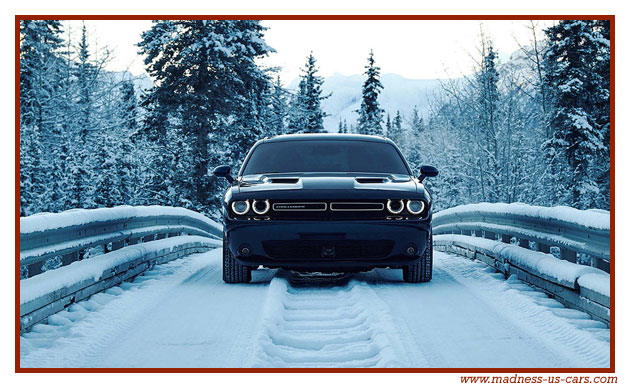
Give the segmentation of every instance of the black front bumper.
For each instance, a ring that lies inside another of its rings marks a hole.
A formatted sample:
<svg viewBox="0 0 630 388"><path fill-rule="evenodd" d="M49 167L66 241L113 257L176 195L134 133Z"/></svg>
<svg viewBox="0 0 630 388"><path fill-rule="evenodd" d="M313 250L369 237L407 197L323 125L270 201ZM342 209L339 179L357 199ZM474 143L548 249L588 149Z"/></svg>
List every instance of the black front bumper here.
<svg viewBox="0 0 630 388"><path fill-rule="evenodd" d="M430 221L385 220L381 221L284 221L262 220L253 221L235 220L226 220L225 231L229 249L240 264L254 267L261 265L266 267L316 271L365 270L377 267L394 267L412 264L417 261L426 249ZM408 252L413 247L413 253Z"/></svg>

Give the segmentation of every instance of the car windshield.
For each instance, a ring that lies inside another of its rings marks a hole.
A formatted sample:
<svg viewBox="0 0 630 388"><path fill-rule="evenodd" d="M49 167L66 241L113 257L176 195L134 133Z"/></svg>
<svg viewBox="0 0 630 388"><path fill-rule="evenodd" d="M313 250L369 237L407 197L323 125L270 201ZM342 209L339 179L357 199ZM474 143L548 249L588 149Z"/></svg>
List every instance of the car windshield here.
<svg viewBox="0 0 630 388"><path fill-rule="evenodd" d="M331 172L338 173L371 173L410 174L400 154L392 144L384 142L340 140L294 140L263 143L254 149L243 171L243 175L273 173Z"/></svg>

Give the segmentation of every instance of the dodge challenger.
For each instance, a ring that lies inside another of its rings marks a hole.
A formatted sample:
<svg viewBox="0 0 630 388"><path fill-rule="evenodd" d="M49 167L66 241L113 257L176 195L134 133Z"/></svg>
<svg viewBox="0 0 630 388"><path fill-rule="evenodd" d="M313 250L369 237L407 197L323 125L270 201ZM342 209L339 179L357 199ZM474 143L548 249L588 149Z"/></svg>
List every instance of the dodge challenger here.
<svg viewBox="0 0 630 388"><path fill-rule="evenodd" d="M432 276L432 198L423 183L425 178L438 176L437 168L421 165L419 177L414 175L398 147L390 140L384 137L350 134L298 134L279 136L258 141L248 153L236 177L232 177L230 165L214 168L214 176L225 178L230 184L223 201L223 280L228 283L245 283L251 281L251 272L259 267L280 268L304 272L357 272L380 268L402 268L403 280L410 283L429 282Z"/></svg>

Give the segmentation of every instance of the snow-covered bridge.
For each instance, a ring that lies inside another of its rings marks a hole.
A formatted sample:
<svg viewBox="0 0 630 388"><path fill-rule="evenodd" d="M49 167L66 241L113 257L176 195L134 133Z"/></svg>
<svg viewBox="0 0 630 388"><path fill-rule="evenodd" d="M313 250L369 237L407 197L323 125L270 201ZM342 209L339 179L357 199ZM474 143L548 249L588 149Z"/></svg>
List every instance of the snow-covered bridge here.
<svg viewBox="0 0 630 388"><path fill-rule="evenodd" d="M221 279L221 225L190 210L161 207L122 207L38 215L22 218L20 228L20 366L25 367L510 367L609 367L610 358L610 241L609 213L596 210L583 211L562 207L546 208L517 204L477 204L448 209L434 215L435 256L433 281L423 284L403 284L399 270L376 270L355 275L320 277L277 270L255 270L251 284L224 284Z"/></svg>

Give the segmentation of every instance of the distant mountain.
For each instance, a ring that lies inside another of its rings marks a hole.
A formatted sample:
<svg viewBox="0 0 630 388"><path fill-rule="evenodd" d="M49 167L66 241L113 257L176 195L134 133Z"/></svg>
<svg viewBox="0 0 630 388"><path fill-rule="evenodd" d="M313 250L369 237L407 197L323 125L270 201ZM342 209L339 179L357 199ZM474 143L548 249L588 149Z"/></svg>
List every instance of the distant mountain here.
<svg viewBox="0 0 630 388"><path fill-rule="evenodd" d="M407 118L415 105L418 109L420 114L426 116L431 98L440 87L440 81L436 79L409 79L399 75L390 73L382 75L381 80L384 87L379 98L380 106L393 117L398 109ZM361 100L361 88L365 79L365 75L353 75L347 76L337 73L324 78L323 95L333 94L322 102L322 106L325 113L330 114L324 120L324 126L327 131L334 132L338 130L339 119L346 119L348 124L355 125L358 118L356 111L360 108ZM517 50L508 56L500 52L501 59L498 68L499 72L517 71L522 78L535 77L526 55L522 50ZM296 89L299 80L297 79L289 84L288 89Z"/></svg>
<svg viewBox="0 0 630 388"><path fill-rule="evenodd" d="M356 110L360 109L361 99L361 90L365 75L356 75L346 76L337 73L325 78L323 86L323 95L333 94L322 102L323 111L330 115L324 119L324 126L327 131L337 132L339 120L347 120L348 125L355 125L358 117ZM385 74L380 78L384 87L379 99L381 107L393 117L399 109L403 115L409 114L416 105L421 114L428 109L428 102L433 92L439 85L439 81L435 79L408 79L396 74ZM290 89L297 88L298 79L289 84Z"/></svg>

